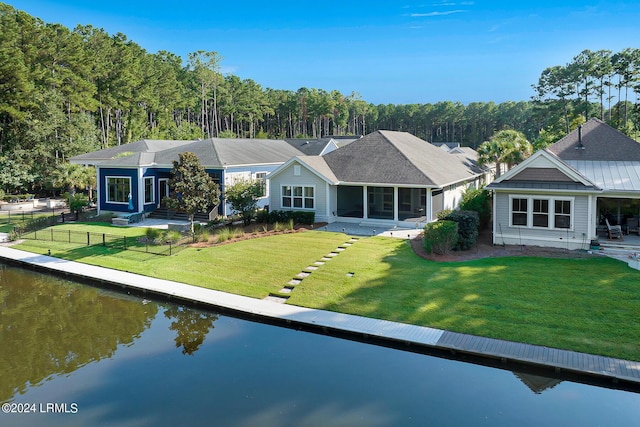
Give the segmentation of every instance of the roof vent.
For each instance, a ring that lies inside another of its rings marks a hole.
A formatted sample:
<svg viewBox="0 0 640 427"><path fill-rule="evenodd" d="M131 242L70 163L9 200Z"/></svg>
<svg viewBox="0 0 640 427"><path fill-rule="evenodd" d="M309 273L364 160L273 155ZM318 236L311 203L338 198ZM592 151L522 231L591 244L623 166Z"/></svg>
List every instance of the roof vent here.
<svg viewBox="0 0 640 427"><path fill-rule="evenodd" d="M585 147L582 143L582 125L578 126L578 144L576 148L578 150L584 150L585 148Z"/></svg>

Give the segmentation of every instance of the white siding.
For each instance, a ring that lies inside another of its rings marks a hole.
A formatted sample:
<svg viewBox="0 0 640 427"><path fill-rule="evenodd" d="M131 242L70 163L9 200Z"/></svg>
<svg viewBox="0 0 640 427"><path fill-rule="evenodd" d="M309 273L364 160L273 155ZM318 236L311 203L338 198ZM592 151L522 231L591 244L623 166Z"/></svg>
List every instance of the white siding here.
<svg viewBox="0 0 640 427"><path fill-rule="evenodd" d="M330 212L327 207L327 201L331 199L331 194L327 195L327 185L326 181L322 179L297 162L293 162L288 167L277 174L277 176L268 180L269 192L269 202L270 210L293 210L310 211L312 210L316 212L316 221L323 222L328 222L330 219L326 212ZM312 186L315 188L314 193L314 209L293 209L288 207L282 208L282 187L287 185L304 186ZM294 175L294 166L300 166L300 175Z"/></svg>
<svg viewBox="0 0 640 427"><path fill-rule="evenodd" d="M497 191L493 194L495 199L494 222L494 244L532 245L536 246L566 248L571 249L587 249L595 230L590 230L590 222L589 196L576 194L521 194L511 193L512 197L538 197L542 198L555 197L564 199L569 198L573 200L572 223L574 228L568 229L548 229L536 227L510 226L510 205L511 201L509 193Z"/></svg>

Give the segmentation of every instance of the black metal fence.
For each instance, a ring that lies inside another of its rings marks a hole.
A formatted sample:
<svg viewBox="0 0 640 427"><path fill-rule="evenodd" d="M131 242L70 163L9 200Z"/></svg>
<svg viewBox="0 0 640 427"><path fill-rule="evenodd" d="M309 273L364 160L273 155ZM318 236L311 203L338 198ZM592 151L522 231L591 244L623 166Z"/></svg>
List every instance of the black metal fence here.
<svg viewBox="0 0 640 427"><path fill-rule="evenodd" d="M87 246L100 246L111 249L118 250L131 250L151 254L169 256L181 251L184 247L183 241L165 241L159 242L142 237L123 236L103 233L88 232L68 230L59 230L52 227L19 232L18 239L58 242Z"/></svg>
<svg viewBox="0 0 640 427"><path fill-rule="evenodd" d="M49 209L41 209L27 212L25 211L0 211L0 225L11 224L16 224L16 225L41 218L50 217L58 217L65 214L69 216L68 209L58 208L53 208Z"/></svg>

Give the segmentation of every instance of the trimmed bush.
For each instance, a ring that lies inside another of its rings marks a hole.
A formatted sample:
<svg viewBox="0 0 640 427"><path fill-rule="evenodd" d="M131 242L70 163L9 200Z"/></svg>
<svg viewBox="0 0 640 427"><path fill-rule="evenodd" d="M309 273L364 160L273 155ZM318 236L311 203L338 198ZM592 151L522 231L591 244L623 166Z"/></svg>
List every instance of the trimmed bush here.
<svg viewBox="0 0 640 427"><path fill-rule="evenodd" d="M476 245L479 232L479 226L480 222L478 213L474 211L453 211L444 219L447 220L456 222L458 226L458 240L454 248L456 250L468 250Z"/></svg>
<svg viewBox="0 0 640 427"><path fill-rule="evenodd" d="M424 243L426 251L430 253L447 254L456 244L458 240L458 224L453 221L443 220L429 223L425 226Z"/></svg>
<svg viewBox="0 0 640 427"><path fill-rule="evenodd" d="M480 222L480 228L485 230L489 226L491 218L491 196L488 190L484 188L477 189L471 188L467 188L462 197L460 205L460 210L467 211L474 211L478 213Z"/></svg>
<svg viewBox="0 0 640 427"><path fill-rule="evenodd" d="M301 224L312 225L315 221L315 212L305 211L280 211L276 210L271 212L261 211L259 212L257 218L258 222L266 223L288 223L291 219L296 224Z"/></svg>

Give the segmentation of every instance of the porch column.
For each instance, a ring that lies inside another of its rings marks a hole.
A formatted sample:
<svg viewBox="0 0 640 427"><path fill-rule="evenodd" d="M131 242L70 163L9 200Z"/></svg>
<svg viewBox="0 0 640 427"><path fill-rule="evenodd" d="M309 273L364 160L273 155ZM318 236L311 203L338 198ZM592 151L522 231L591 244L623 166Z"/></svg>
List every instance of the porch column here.
<svg viewBox="0 0 640 427"><path fill-rule="evenodd" d="M135 212L143 212L144 208L144 202L145 198L144 191L144 183L143 174L144 172L142 168L138 168L138 177L137 181L138 181L137 185L138 189L137 206L137 211Z"/></svg>
<svg viewBox="0 0 640 427"><path fill-rule="evenodd" d="M368 211L369 207L368 204L367 191L367 187L365 184L363 187L363 219L368 219Z"/></svg>
<svg viewBox="0 0 640 427"><path fill-rule="evenodd" d="M398 192L398 187L394 185L393 190L394 190L393 195L394 202L393 203L393 209L394 211L393 216L393 220L397 222L398 220L398 212L399 208L398 203L399 205Z"/></svg>
<svg viewBox="0 0 640 427"><path fill-rule="evenodd" d="M431 222L432 218L432 188L427 188L426 195L426 203L425 210L426 222Z"/></svg>
<svg viewBox="0 0 640 427"><path fill-rule="evenodd" d="M102 189L100 175L100 171L99 167L96 166L96 181L95 194L97 209L97 214L100 215L101 213L101 193Z"/></svg>

